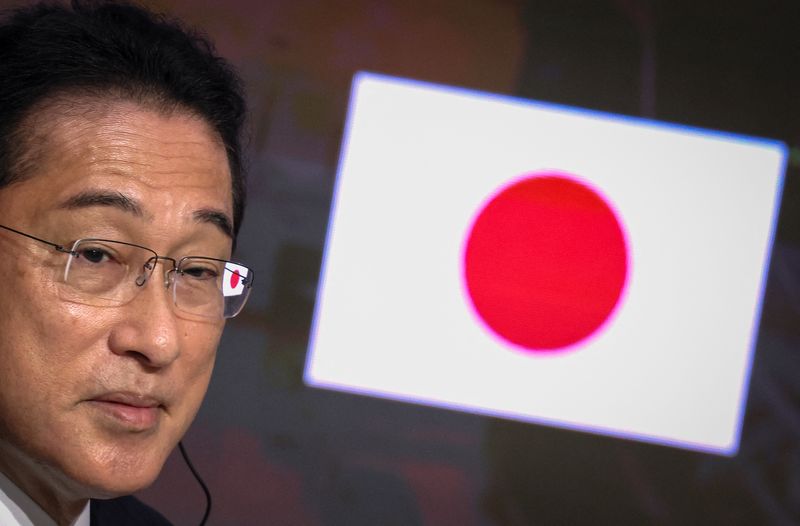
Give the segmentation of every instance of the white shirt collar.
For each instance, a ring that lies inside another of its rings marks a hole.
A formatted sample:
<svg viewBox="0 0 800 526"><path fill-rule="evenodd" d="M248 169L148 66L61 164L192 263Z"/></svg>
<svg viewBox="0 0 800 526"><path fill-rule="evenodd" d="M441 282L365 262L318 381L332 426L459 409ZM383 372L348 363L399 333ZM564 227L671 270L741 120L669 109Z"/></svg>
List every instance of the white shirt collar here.
<svg viewBox="0 0 800 526"><path fill-rule="evenodd" d="M29 497L4 475L0 472L0 525L7 526L57 526L56 522ZM72 522L72 526L90 526L90 503L88 500L86 505L78 517Z"/></svg>

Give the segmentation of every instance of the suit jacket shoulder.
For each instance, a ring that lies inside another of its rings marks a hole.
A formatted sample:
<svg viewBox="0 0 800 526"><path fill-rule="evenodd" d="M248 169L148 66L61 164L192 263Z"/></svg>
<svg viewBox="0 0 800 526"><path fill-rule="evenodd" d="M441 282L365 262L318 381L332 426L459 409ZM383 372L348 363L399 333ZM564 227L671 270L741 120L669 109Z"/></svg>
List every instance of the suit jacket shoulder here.
<svg viewBox="0 0 800 526"><path fill-rule="evenodd" d="M90 508L90 526L172 526L170 522L159 513L134 497L130 496L126 496L107 500L92 500Z"/></svg>

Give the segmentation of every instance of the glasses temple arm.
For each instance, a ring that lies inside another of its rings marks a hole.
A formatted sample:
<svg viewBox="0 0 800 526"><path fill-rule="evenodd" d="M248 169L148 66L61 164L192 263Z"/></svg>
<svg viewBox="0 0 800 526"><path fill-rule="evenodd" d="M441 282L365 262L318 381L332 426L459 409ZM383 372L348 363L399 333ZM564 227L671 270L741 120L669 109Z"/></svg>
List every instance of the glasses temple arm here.
<svg viewBox="0 0 800 526"><path fill-rule="evenodd" d="M75 255L73 251L65 248L61 245L51 242L45 240L31 235L17 230L0 224L0 228L1 228L39 242L48 245L52 247L57 251Z"/></svg>

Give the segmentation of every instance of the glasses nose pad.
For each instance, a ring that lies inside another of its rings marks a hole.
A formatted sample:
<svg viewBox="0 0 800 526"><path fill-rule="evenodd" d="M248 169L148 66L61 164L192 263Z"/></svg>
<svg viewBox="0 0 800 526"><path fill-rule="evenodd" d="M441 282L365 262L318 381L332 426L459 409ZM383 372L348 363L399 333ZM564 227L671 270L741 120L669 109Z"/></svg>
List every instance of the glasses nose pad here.
<svg viewBox="0 0 800 526"><path fill-rule="evenodd" d="M172 268L166 272L164 278L164 282L165 288L170 288L170 285L174 285L175 280L178 272L177 268Z"/></svg>
<svg viewBox="0 0 800 526"><path fill-rule="evenodd" d="M137 275L135 282L137 286L142 287L147 281L152 273L154 266L153 259L149 259L142 267L142 271L138 277Z"/></svg>

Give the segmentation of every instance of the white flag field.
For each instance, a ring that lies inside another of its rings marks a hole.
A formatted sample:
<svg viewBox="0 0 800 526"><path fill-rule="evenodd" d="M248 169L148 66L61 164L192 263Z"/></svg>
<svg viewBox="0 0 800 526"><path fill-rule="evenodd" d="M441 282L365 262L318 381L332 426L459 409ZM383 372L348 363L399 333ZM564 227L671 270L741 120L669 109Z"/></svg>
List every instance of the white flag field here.
<svg viewBox="0 0 800 526"><path fill-rule="evenodd" d="M726 455L737 453L787 155L783 143L494 95L359 72L354 80L304 377L307 385Z"/></svg>

